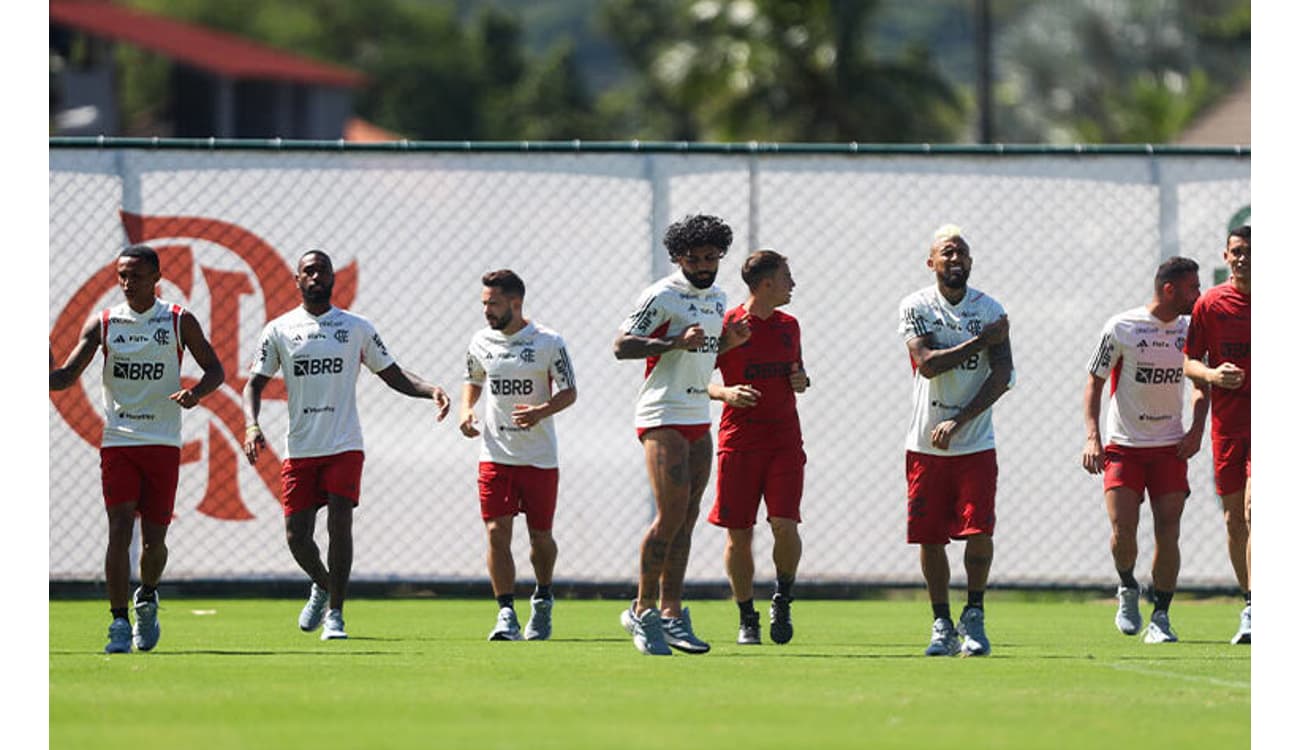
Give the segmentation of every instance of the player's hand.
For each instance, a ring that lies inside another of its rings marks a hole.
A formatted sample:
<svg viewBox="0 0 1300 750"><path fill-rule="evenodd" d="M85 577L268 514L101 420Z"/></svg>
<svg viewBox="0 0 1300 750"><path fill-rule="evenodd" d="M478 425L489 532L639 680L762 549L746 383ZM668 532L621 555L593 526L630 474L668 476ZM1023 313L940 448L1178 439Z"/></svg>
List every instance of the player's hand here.
<svg viewBox="0 0 1300 750"><path fill-rule="evenodd" d="M1185 460L1189 459L1196 454L1200 450L1202 442L1202 429L1192 429L1187 432L1178 444L1176 454L1179 459Z"/></svg>
<svg viewBox="0 0 1300 750"><path fill-rule="evenodd" d="M186 388L169 395L169 399L177 403L184 409L190 409L199 403L199 398L190 389Z"/></svg>
<svg viewBox="0 0 1300 750"><path fill-rule="evenodd" d="M1238 366L1231 362L1224 362L1211 371L1211 384L1221 388L1232 390L1239 388L1243 385L1245 378L1245 371Z"/></svg>
<svg viewBox="0 0 1300 750"><path fill-rule="evenodd" d="M752 334L748 313L725 327L722 333L722 339L720 343L720 348L725 350L740 346L747 342Z"/></svg>
<svg viewBox="0 0 1300 750"><path fill-rule="evenodd" d="M514 404L513 411L511 417L513 423L518 427L526 429L530 428L538 423L545 417L543 406L539 405L519 404Z"/></svg>
<svg viewBox="0 0 1300 750"><path fill-rule="evenodd" d="M942 450L946 450L954 433L960 426L956 420L949 419L938 423L933 429L930 435L932 446Z"/></svg>
<svg viewBox="0 0 1300 750"><path fill-rule="evenodd" d="M698 349L704 345L707 339L707 336L703 328L697 324L692 324L682 331L674 340L674 348L690 350Z"/></svg>
<svg viewBox="0 0 1300 750"><path fill-rule="evenodd" d="M735 386L728 386L723 389L723 401L728 405L739 408L748 408L756 405L762 393L748 384L740 384Z"/></svg>
<svg viewBox="0 0 1300 750"><path fill-rule="evenodd" d="M245 438L243 444L243 451L250 464L254 464L258 459L260 450L265 449L267 444L259 426L255 424L246 427Z"/></svg>
<svg viewBox="0 0 1300 750"><path fill-rule="evenodd" d="M810 386L811 381L804 370L797 362L792 365L792 371L789 377L789 381L792 388L796 393L802 393L807 390Z"/></svg>
<svg viewBox="0 0 1300 750"><path fill-rule="evenodd" d="M459 431L466 437L472 438L477 437L481 434L479 430L476 426L477 418L472 410L467 410L462 412L459 422Z"/></svg>
<svg viewBox="0 0 1300 750"><path fill-rule="evenodd" d="M440 422L444 420L449 412L451 403L449 398L445 392L441 387L433 386L432 396L437 412L437 421Z"/></svg>
<svg viewBox="0 0 1300 750"><path fill-rule="evenodd" d="M1091 436L1086 439L1081 458L1082 467L1090 474L1098 474L1102 472L1104 468L1104 454L1099 437Z"/></svg>
<svg viewBox="0 0 1300 750"><path fill-rule="evenodd" d="M996 320L983 326L981 331L978 337L985 346L990 346L1002 343L1007 340L1009 333L1009 319L1004 315Z"/></svg>

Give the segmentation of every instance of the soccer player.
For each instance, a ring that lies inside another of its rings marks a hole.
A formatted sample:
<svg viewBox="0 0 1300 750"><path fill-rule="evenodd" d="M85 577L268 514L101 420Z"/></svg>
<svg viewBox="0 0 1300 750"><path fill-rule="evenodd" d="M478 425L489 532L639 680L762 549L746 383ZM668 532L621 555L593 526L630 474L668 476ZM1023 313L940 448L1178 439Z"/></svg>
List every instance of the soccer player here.
<svg viewBox="0 0 1300 750"><path fill-rule="evenodd" d="M1212 287L1198 301L1193 309L1184 352L1184 373L1193 380L1210 386L1211 432L1216 491L1222 500L1230 559L1245 601L1238 630L1230 642L1249 645L1251 638L1250 510L1251 506L1250 460L1251 452L1250 409L1250 341L1251 263L1250 228L1247 224L1229 232L1223 256L1231 275L1225 283Z"/></svg>
<svg viewBox="0 0 1300 750"><path fill-rule="evenodd" d="M86 322L78 342L62 367L55 369L52 350L50 356L50 391L72 387L100 349L105 354L102 379L105 421L100 452L103 495L108 518L108 541L105 559L105 577L112 618L105 653L129 653L133 646L142 651L153 650L160 638L157 588L169 554L165 538L172 518L179 473L181 437L181 409L190 409L224 382L223 367L193 314L179 305L156 298L156 287L161 277L159 255L147 245L130 245L120 252L116 263L118 284L126 298L122 304L103 310ZM140 586L128 601L130 577L130 546L137 514L140 518L141 544L139 563ZM181 385L181 362L187 348L203 374L192 388ZM129 600L135 612L134 629L128 618Z"/></svg>
<svg viewBox="0 0 1300 750"><path fill-rule="evenodd" d="M688 608L682 605L684 579L699 505L711 471L712 449L708 388L717 355L748 338L748 326L743 322L723 328L726 294L714 284L719 262L733 241L730 227L714 215L692 215L669 226L663 241L678 270L642 291L634 310L622 324L613 348L616 359L646 359L645 377L636 402L635 428L644 450L648 475L656 506L656 515L642 541L637 598L619 618L640 652L653 655L672 655L670 647L692 654L706 653L711 646L694 635Z"/></svg>
<svg viewBox="0 0 1300 750"><path fill-rule="evenodd" d="M546 640L551 636L553 601L551 587L558 546L551 535L559 480L556 429L551 417L577 401L575 374L561 335L524 317L525 282L512 270L491 271L482 277L482 305L488 327L473 334L466 356L467 377L462 389L459 422L460 433L471 438L482 435L478 482L480 507L487 534L487 568L499 609L496 624L489 634L488 640ZM536 587L530 599L531 614L522 634L514 608L515 566L511 548L514 517L521 512L526 515ZM487 382L484 426L481 431L473 408L484 393Z"/></svg>
<svg viewBox="0 0 1300 750"><path fill-rule="evenodd" d="M778 308L789 303L795 286L786 257L771 250L760 250L747 257L741 273L750 293L745 302L727 312L723 325L746 321L751 331L749 341L717 357L723 383L709 383L710 396L724 402L718 437L718 474L715 500L708 521L727 530L724 562L740 614L739 645L761 644L759 616L753 605L754 562L751 543L760 499L765 501L774 541L772 554L776 573L776 589L769 612L769 633L773 643L788 643L794 635L790 609L802 544L798 531L805 461L795 395L806 391L810 382L803 365L798 321Z"/></svg>
<svg viewBox="0 0 1300 750"><path fill-rule="evenodd" d="M901 301L899 331L909 351L913 370L913 414L907 439L906 468L908 487L907 542L920 545L921 566L934 616L931 640L925 655L985 656L991 651L985 627L984 594L993 557L997 466L991 407L1013 384L1014 373L1007 315L1001 305L990 296L967 285L972 263L969 245L956 225L945 225L936 230L927 261L938 283L909 295ZM945 548L950 539L964 541L968 600L955 630L951 619L949 600L950 571Z"/></svg>
<svg viewBox="0 0 1300 750"><path fill-rule="evenodd" d="M263 389L277 370L282 370L288 396L289 427L281 475L287 542L294 559L312 581L311 594L299 617L299 628L309 633L324 623L321 640L347 638L342 611L353 558L352 511L358 503L364 453L354 388L362 362L399 394L434 400L438 422L445 418L451 405L444 391L399 367L369 320L330 304L335 276L331 260L324 251L310 250L299 259L295 276L303 304L268 323L263 329L243 396L243 408L247 424L243 450L250 463L255 463L267 443L258 422ZM323 562L313 536L318 509L328 507L328 568Z"/></svg>
<svg viewBox="0 0 1300 750"><path fill-rule="evenodd" d="M1160 264L1155 275L1153 297L1149 303L1112 316L1102 328L1099 345L1089 362L1084 397L1086 437L1081 459L1082 467L1091 474L1104 473L1104 497L1112 528L1110 548L1120 581L1115 625L1124 635L1134 635L1143 627L1139 603L1140 588L1133 574L1138 550L1137 529L1144 492L1149 496L1156 537L1152 570L1155 604L1144 639L1147 643L1177 642L1168 613L1175 590L1180 564L1179 536L1181 516L1188 493L1187 460L1199 450L1209 403L1205 386L1195 385L1192 395L1191 428L1183 432L1183 357L1181 346L1187 336L1188 316L1200 293L1198 266L1193 260L1174 256ZM1103 449L1099 423L1102 399L1107 379L1112 383L1107 420L1107 440Z"/></svg>

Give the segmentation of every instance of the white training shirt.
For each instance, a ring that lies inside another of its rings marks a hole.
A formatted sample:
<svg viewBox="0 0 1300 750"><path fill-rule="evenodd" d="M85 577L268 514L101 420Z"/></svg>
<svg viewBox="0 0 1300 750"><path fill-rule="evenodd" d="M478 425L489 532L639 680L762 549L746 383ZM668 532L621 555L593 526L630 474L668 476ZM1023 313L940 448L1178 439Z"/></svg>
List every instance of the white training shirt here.
<svg viewBox="0 0 1300 750"><path fill-rule="evenodd" d="M168 397L181 389L180 374L183 346L180 335L180 318L184 311L180 306L156 298L153 306L144 313L135 313L126 302L101 311L98 315L104 361L102 380L103 402L106 420L101 444L105 447L148 445L181 446L181 407Z"/></svg>
<svg viewBox="0 0 1300 750"><path fill-rule="evenodd" d="M957 367L929 379L922 376L913 362L913 413L906 441L906 450L933 455L963 455L995 448L992 408L985 410L953 433L947 450L936 449L930 442L930 433L938 423L953 417L973 399L991 372L989 353L986 347ZM905 342L920 336L931 336L930 348L938 350L949 349L977 336L983 327L1006 315L1003 307L996 300L968 285L964 298L956 305L950 305L940 292L936 284L913 293L901 301L899 332Z"/></svg>
<svg viewBox="0 0 1300 750"><path fill-rule="evenodd" d="M1157 319L1143 305L1110 317L1102 329L1099 344L1088 364L1088 370L1095 377L1111 379L1111 399L1107 414L1106 442L1129 447L1152 447L1174 445L1185 435L1182 419L1184 401L1183 352L1190 317L1182 315L1167 323Z"/></svg>
<svg viewBox="0 0 1300 750"><path fill-rule="evenodd" d="M716 284L706 289L697 289L680 270L658 281L642 292L634 310L620 326L620 332L641 337L670 338L678 335L690 325L699 325L707 335L704 345L696 350L673 349L646 359L646 375L638 394L635 415L635 427L642 428L670 425L688 425L707 424L711 421L707 388L715 366L726 307L726 295Z"/></svg>
<svg viewBox="0 0 1300 750"><path fill-rule="evenodd" d="M518 427L510 420L516 404L541 405L551 398L553 383L555 393L576 387L574 372L563 340L559 334L545 327L530 322L511 336L487 327L475 333L468 347L466 358L466 382L481 387L485 403L480 461L501 464L554 468L558 466L558 445L553 417L547 417L529 428Z"/></svg>
<svg viewBox="0 0 1300 750"><path fill-rule="evenodd" d="M252 375L271 376L282 369L288 395L289 421L285 458L296 458L331 455L354 450L363 450L363 440L356 406L355 387L360 365L364 363L374 373L393 365L395 361L390 355L371 322L348 311L333 307L319 317L313 316L300 306L268 323L262 332L251 370Z"/></svg>

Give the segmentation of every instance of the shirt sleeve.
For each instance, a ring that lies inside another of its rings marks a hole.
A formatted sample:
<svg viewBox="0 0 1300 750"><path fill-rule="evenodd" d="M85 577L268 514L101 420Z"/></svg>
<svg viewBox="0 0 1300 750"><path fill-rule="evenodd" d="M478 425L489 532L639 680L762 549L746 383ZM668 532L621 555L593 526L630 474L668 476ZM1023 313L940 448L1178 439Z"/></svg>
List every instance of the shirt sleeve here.
<svg viewBox="0 0 1300 750"><path fill-rule="evenodd" d="M486 371L481 361L475 352L474 342L472 342L466 352L466 369L464 382L476 385L481 385L485 382L486 376Z"/></svg>
<svg viewBox="0 0 1300 750"><path fill-rule="evenodd" d="M1206 307L1203 303L1204 296L1194 304L1188 325L1186 339L1184 347L1184 354L1193 359L1202 360L1208 352L1208 317Z"/></svg>
<svg viewBox="0 0 1300 750"><path fill-rule="evenodd" d="M275 341L274 330L269 323L261 332L250 370L251 375L259 375L270 377L276 373L280 366L279 351Z"/></svg>
<svg viewBox="0 0 1300 750"><path fill-rule="evenodd" d="M1088 363L1088 372L1097 378L1106 378L1118 362L1116 355L1117 342L1115 336L1115 328L1113 320L1108 322L1101 331L1098 344Z"/></svg>
<svg viewBox="0 0 1300 750"><path fill-rule="evenodd" d="M379 372L395 364L395 360L390 354L376 329L368 323L359 329L365 335L362 343L361 356L362 362L373 372Z"/></svg>
<svg viewBox="0 0 1300 750"><path fill-rule="evenodd" d="M912 298L907 298L900 303L899 314L900 319L898 332L905 342L915 338L930 335L932 329L925 315L924 307Z"/></svg>
<svg viewBox="0 0 1300 750"><path fill-rule="evenodd" d="M557 392L570 389L576 387L575 374L563 339L557 336L556 338L550 365L549 372Z"/></svg>
<svg viewBox="0 0 1300 750"><path fill-rule="evenodd" d="M660 294L652 290L647 290L637 302L635 310L624 320L619 329L623 333L638 336L648 336L660 326L666 319L667 313Z"/></svg>

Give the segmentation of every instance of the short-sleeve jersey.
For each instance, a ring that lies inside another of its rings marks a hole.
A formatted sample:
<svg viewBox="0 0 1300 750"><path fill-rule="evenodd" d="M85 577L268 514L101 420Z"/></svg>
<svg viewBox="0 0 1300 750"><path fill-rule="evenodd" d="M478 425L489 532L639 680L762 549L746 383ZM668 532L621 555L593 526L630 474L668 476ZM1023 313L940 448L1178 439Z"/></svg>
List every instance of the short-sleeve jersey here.
<svg viewBox="0 0 1300 750"><path fill-rule="evenodd" d="M1225 362L1231 362L1244 370L1244 381L1238 389L1211 388L1211 435L1218 438L1250 437L1250 403L1251 399L1250 358L1250 296L1239 292L1229 281L1210 289L1198 299L1193 308L1184 353L1194 359L1206 359L1211 369Z"/></svg>
<svg viewBox="0 0 1300 750"><path fill-rule="evenodd" d="M360 366L363 362L373 373L395 364L371 322L358 315L333 306L318 318L300 306L271 321L262 332L251 370L252 375L273 376L277 370L282 371L288 395L289 423L285 457L296 458L331 455L354 450L363 450L362 434L356 406L355 388Z"/></svg>
<svg viewBox="0 0 1300 750"><path fill-rule="evenodd" d="M756 404L745 409L724 405L718 433L718 451L777 449L802 446L801 430L796 405L796 396L789 380L790 375L803 367L799 324L795 318L776 309L766 320L749 316L751 336L747 342L718 356L717 366L726 385L749 384L762 394ZM724 319L724 326L743 319L749 313L742 305L729 310Z"/></svg>
<svg viewBox="0 0 1300 750"><path fill-rule="evenodd" d="M936 448L930 443L930 433L937 424L953 417L973 399L991 372L988 349L982 349L955 368L928 379L922 376L913 361L913 412L906 442L906 450L933 455L962 455L995 448L992 409L986 409L953 433L947 451ZM935 285L920 290L904 298L900 304L900 321L898 331L905 342L917 337L929 337L931 349L949 349L977 336L984 327L1006 314L1003 307L991 297L970 286L957 305L950 304Z"/></svg>
<svg viewBox="0 0 1300 750"><path fill-rule="evenodd" d="M554 468L558 465L557 437L553 418L547 417L528 428L515 426L511 418L515 404L540 405L550 399L552 393L576 387L574 371L562 337L548 328L530 322L511 336L487 327L475 333L468 347L466 358L466 382L483 388L485 407L482 423L484 427L479 461L502 464Z"/></svg>
<svg viewBox="0 0 1300 750"><path fill-rule="evenodd" d="M106 420L101 444L105 447L144 445L181 446L181 407L168 396L180 390L180 371L183 348L180 335L180 319L185 310L178 305L155 298L153 306L144 313L135 313L126 302L98 313L104 362L102 380L103 402Z"/></svg>
<svg viewBox="0 0 1300 750"><path fill-rule="evenodd" d="M637 301L636 308L620 326L620 332L636 336L660 338L675 337L691 325L699 325L706 334L705 344L693 350L674 349L647 358L645 376L636 401L635 427L642 428L670 425L707 424L711 421L707 388L715 365L726 307L726 294L715 285L705 289L697 289L679 270L645 289Z"/></svg>
<svg viewBox="0 0 1300 750"><path fill-rule="evenodd" d="M1185 434L1182 419L1184 400L1182 347L1187 336L1188 316L1181 315L1168 322L1155 318L1144 305L1112 316L1102 328L1099 344L1088 364L1088 370L1094 376L1111 380L1111 399L1107 414L1106 443L1131 447L1155 447L1177 444Z"/></svg>

